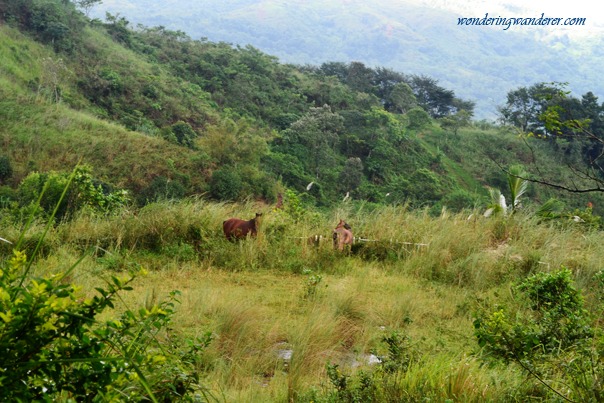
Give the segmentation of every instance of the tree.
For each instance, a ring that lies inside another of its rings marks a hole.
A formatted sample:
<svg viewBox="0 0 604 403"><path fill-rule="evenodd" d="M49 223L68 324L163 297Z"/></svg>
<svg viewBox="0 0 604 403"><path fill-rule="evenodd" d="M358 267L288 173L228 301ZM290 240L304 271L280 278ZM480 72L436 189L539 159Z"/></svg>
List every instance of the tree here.
<svg viewBox="0 0 604 403"><path fill-rule="evenodd" d="M564 85L556 83L550 84L541 83L528 88L521 88L508 94L508 104L500 109L503 121L512 124L521 130L526 145L531 151L532 161L525 174L516 176L521 179L574 193L604 192L604 165L602 161L604 154L604 131L602 131L602 120L603 108L598 105L597 98L591 93L585 94L581 101L570 96L570 92L564 90ZM550 173L542 170L536 156L534 138L547 140L554 145L562 164L566 165L571 176L570 182L553 179ZM581 158L574 158L573 149L581 148ZM507 174L515 175L501 166L499 162L492 158Z"/></svg>
<svg viewBox="0 0 604 403"><path fill-rule="evenodd" d="M415 107L407 112L406 116L407 115L409 119L409 128L415 130L420 130L428 126L431 122L430 115L423 109L419 107Z"/></svg>
<svg viewBox="0 0 604 403"><path fill-rule="evenodd" d="M339 109L345 109L354 103L354 95L350 88L333 76L328 76L318 80L311 80L304 89L305 94L309 101L313 103L316 107L320 107L326 104Z"/></svg>
<svg viewBox="0 0 604 403"><path fill-rule="evenodd" d="M462 109L454 114L440 119L440 124L443 129L452 131L456 136L460 127L470 126L471 121L471 116L469 112Z"/></svg>
<svg viewBox="0 0 604 403"><path fill-rule="evenodd" d="M102 0L77 0L73 2L79 9L83 10L85 15L88 17L91 10L94 6L102 4Z"/></svg>
<svg viewBox="0 0 604 403"><path fill-rule="evenodd" d="M211 159L212 162L220 166L227 165L248 165L257 166L262 158L268 153L268 147L267 142L271 134L268 131L254 127L248 119L241 119L237 121L229 119L225 119L214 125L208 126L203 134L197 141L199 148L206 152Z"/></svg>
<svg viewBox="0 0 604 403"><path fill-rule="evenodd" d="M360 158L356 157L354 158L349 158L346 162L344 168L341 172L339 178L339 187L343 193L344 192L353 191L357 189L361 183L363 178L363 164Z"/></svg>
<svg viewBox="0 0 604 403"><path fill-rule="evenodd" d="M171 126L170 129L171 133L174 137L177 143L190 148L194 148L194 141L197 136L197 134L189 124L183 121L179 121Z"/></svg>
<svg viewBox="0 0 604 403"><path fill-rule="evenodd" d="M213 172L210 183L210 194L215 198L219 200L234 201L238 198L242 190L243 184L239 173L232 169L227 168L223 168Z"/></svg>
<svg viewBox="0 0 604 403"><path fill-rule="evenodd" d="M309 112L297 121L292 124L283 134L284 139L290 148L295 149L294 153L304 162L308 170L318 179L326 168L331 167L335 164L335 148L339 139L339 134L343 128L343 118L336 113L335 114L327 104L319 108L310 108ZM300 145L304 147L305 151L300 150Z"/></svg>
<svg viewBox="0 0 604 403"><path fill-rule="evenodd" d="M61 99L61 86L67 79L70 74L69 70L61 58L55 60L55 59L48 57L42 59L42 70L38 90L38 94L44 94L52 102L59 103Z"/></svg>
<svg viewBox="0 0 604 403"><path fill-rule="evenodd" d="M507 94L507 102L505 106L498 109L501 121L505 124L510 124L519 128L521 131L526 132L529 128L529 124L532 124L537 117L538 113L538 106L536 103L531 97L527 88L526 87L522 87Z"/></svg>
<svg viewBox="0 0 604 403"><path fill-rule="evenodd" d="M538 134L545 134L543 123L540 118L547 108L554 100L555 96L560 93L560 84L556 83L540 83L527 87L521 87L515 90L508 92L506 104L498 108L500 119L504 124L508 124L517 127L523 132L532 132Z"/></svg>
<svg viewBox="0 0 604 403"><path fill-rule="evenodd" d="M410 86L405 83L401 82L394 85L390 93L384 106L386 110L391 112L400 113L404 114L417 105L417 100Z"/></svg>
<svg viewBox="0 0 604 403"><path fill-rule="evenodd" d="M44 1L21 0L2 3L13 3L8 5L0 19L17 21L21 28L32 33L37 39L45 43L52 45L56 51L72 51L77 43L81 40L80 35L85 22L84 16L76 10L75 6L69 1L50 0ZM0 11L2 11L2 6L0 6Z"/></svg>
<svg viewBox="0 0 604 403"><path fill-rule="evenodd" d="M437 85L437 80L426 76L413 76L410 83L411 88L414 90L418 103L423 109L429 113L431 117L436 118L445 116L452 112L454 108L453 104L455 97L453 91L445 89Z"/></svg>
<svg viewBox="0 0 604 403"><path fill-rule="evenodd" d="M130 22L124 17L120 17L119 14L113 15L107 12L106 15L106 22L105 26L108 32L113 38L114 40L123 44L129 48L132 44L132 38L133 34L129 26Z"/></svg>
<svg viewBox="0 0 604 403"><path fill-rule="evenodd" d="M379 67L374 72L373 84L374 92L385 106L387 103L391 93L396 85L402 83L408 83L409 80L403 74L387 68Z"/></svg>
<svg viewBox="0 0 604 403"><path fill-rule="evenodd" d="M521 206L521 198L526 192L528 188L528 182L520 177L525 176L523 167L517 165L510 167L510 173L508 176L508 186L510 193L511 198L509 207L512 209L512 213L516 212Z"/></svg>
<svg viewBox="0 0 604 403"><path fill-rule="evenodd" d="M466 111L469 115L471 117L475 116L474 115L475 102L473 101L467 100L463 100L459 98L455 97L457 98L454 98L452 103L453 107L456 112L461 112L462 110Z"/></svg>
<svg viewBox="0 0 604 403"><path fill-rule="evenodd" d="M350 62L348 70L348 74L346 78L346 82L352 89L360 92L371 93L373 89L372 85L374 72L371 68L366 67L363 63L357 62Z"/></svg>
<svg viewBox="0 0 604 403"><path fill-rule="evenodd" d="M320 68L320 72L326 76L333 76L337 78L341 82L345 82L348 75L349 68L345 63L341 62L327 62L322 64Z"/></svg>

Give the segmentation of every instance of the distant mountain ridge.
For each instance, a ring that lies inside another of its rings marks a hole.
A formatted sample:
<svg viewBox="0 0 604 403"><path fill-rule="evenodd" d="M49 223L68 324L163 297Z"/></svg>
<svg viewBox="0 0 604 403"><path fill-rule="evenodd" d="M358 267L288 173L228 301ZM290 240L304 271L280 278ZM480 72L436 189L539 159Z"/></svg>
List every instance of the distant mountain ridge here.
<svg viewBox="0 0 604 403"><path fill-rule="evenodd" d="M604 97L604 83L597 81L604 52L600 51L603 37L579 42L573 41L567 36L548 36L548 31L528 30L518 27L505 31L498 27L462 27L457 25L458 14L429 7L429 2L379 0L369 3L358 0L341 1L235 0L219 4L209 1L174 0L167 2L144 0L117 1L106 0L92 12L101 19L107 12L124 16L135 25L156 26L161 25L174 30L182 30L194 39L205 37L212 41L223 41L243 46L249 44L287 63L319 65L327 61L359 61L373 67L384 66L408 74L423 74L438 79L441 85L452 90L462 98L477 101L476 118L494 118L497 106L503 104L507 91L538 82L567 82L575 95L579 96L588 91Z"/></svg>

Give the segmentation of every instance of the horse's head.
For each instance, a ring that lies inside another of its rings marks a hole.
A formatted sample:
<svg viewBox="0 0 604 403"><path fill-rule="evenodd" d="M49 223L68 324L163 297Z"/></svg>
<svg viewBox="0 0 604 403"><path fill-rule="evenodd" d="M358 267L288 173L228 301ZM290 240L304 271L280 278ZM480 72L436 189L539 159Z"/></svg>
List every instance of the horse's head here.
<svg viewBox="0 0 604 403"><path fill-rule="evenodd" d="M346 222L343 220L341 218L335 229L336 230L343 228L347 230L351 230L351 226Z"/></svg>
<svg viewBox="0 0 604 403"><path fill-rule="evenodd" d="M254 218L248 221L248 224L253 234L255 235L258 228L259 228L262 221L262 213L256 213Z"/></svg>

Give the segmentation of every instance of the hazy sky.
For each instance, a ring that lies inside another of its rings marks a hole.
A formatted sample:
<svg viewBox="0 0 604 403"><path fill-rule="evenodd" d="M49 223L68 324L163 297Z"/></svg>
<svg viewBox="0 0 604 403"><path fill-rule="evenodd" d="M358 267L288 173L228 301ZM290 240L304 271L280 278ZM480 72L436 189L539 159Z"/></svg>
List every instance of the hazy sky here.
<svg viewBox="0 0 604 403"><path fill-rule="evenodd" d="M550 29L551 33L563 33L573 36L604 34L604 14L600 3L592 0L568 0L564 1L538 0L531 1L523 0L491 0L487 1L471 0L415 0L419 3L428 5L435 8L448 9L467 17L482 17L487 13L492 17L501 17L505 18L518 17L540 17L543 12L545 17L558 18L586 18L586 24L582 26L564 27L560 26ZM538 29L546 30L549 28L538 27Z"/></svg>
<svg viewBox="0 0 604 403"><path fill-rule="evenodd" d="M593 0L479 0L389 0L394 3L413 3L439 9L454 11L460 16L483 18L487 12L490 17L515 18L539 18L543 12L544 17L555 18L586 18L585 25L581 26L529 27L514 26L513 30L530 30L539 37L545 38L566 35L572 38L579 39L589 36L604 36L604 15L598 2ZM105 10L120 10L126 12L136 4L136 0L104 0L98 11L103 10L98 16L103 17ZM293 8L299 3L303 3L309 0L256 0L260 3L267 4L273 2L283 4L284 2ZM196 0L171 0L178 5L185 4L189 1L195 4ZM356 0L338 0L345 4L354 4ZM226 1L225 8L228 8L230 2ZM214 0L203 0L209 2ZM130 17L136 20L135 16ZM314 2L319 0L310 0Z"/></svg>

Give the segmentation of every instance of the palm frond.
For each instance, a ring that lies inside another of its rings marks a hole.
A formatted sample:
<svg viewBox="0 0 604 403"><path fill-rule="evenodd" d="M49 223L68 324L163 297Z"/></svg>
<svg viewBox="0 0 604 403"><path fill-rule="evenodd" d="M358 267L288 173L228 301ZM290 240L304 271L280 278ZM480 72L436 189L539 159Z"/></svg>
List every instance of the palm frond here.
<svg viewBox="0 0 604 403"><path fill-rule="evenodd" d="M511 201L510 205L513 211L520 207L521 198L526 192L528 188L528 181L522 178L527 174L521 166L515 166L510 167L508 177L508 184L511 197Z"/></svg>

